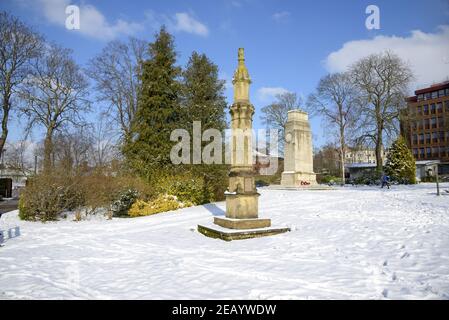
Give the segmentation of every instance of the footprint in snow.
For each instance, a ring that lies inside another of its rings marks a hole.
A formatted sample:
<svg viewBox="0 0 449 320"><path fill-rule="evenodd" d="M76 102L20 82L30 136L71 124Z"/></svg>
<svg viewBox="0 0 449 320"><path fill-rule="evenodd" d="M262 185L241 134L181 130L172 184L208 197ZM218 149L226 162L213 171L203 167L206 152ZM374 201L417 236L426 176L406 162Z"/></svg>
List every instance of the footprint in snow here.
<svg viewBox="0 0 449 320"><path fill-rule="evenodd" d="M400 258L403 259L408 257L411 255L407 252L406 252L402 254Z"/></svg>

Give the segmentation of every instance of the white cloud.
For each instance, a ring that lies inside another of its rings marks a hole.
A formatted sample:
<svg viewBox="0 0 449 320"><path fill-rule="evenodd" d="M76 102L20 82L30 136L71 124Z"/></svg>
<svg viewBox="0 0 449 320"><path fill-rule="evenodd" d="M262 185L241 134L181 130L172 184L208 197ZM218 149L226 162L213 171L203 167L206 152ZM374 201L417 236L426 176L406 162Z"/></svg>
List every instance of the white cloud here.
<svg viewBox="0 0 449 320"><path fill-rule="evenodd" d="M284 21L290 16L290 12L286 11L282 11L280 12L274 13L272 17L275 21L279 22Z"/></svg>
<svg viewBox="0 0 449 320"><path fill-rule="evenodd" d="M194 18L193 15L185 12L177 13L173 15L160 14L155 12L152 10L145 10L146 25L150 26L151 29L155 30L159 29L162 25L166 26L170 32L185 32L206 37L209 33L207 26L202 23Z"/></svg>
<svg viewBox="0 0 449 320"><path fill-rule="evenodd" d="M80 13L80 30L70 30L73 32L77 32L90 37L103 40L110 40L121 35L131 35L138 31L142 30L144 27L142 23L129 22L122 19L118 19L113 23L108 22L106 18L95 6L83 3L79 4ZM70 0L15 0L18 4L35 10L49 22L64 27L67 16L68 16L65 11L67 6L72 4Z"/></svg>
<svg viewBox="0 0 449 320"><path fill-rule="evenodd" d="M150 10L146 10L144 14L145 18L140 22L130 22L119 18L112 23L94 6L83 2L78 6L80 10L80 30L70 30L73 32L77 32L90 37L107 41L123 35L129 36L143 30L148 27L154 30L165 24L171 32L185 32L206 37L210 33L206 25L194 18L193 13L181 12L172 15L158 14ZM14 0L21 6L35 10L49 22L64 27L67 15L65 11L67 6L72 5L71 0Z"/></svg>
<svg viewBox="0 0 449 320"><path fill-rule="evenodd" d="M286 89L281 87L262 87L258 89L257 94L258 99L263 102L269 102L273 100L276 96L276 95L286 93L290 91Z"/></svg>
<svg viewBox="0 0 449 320"><path fill-rule="evenodd" d="M181 13L176 13L174 17L174 22L173 29L176 31L183 31L189 33L196 34L202 36L207 36L209 33L207 26L202 23L194 18L193 16L188 13L183 12Z"/></svg>
<svg viewBox="0 0 449 320"><path fill-rule="evenodd" d="M335 51L328 55L324 62L326 69L330 72L337 72L346 70L351 64L363 57L373 53L378 53L387 50L391 51L399 56L410 65L415 74L416 80L414 85L418 87L429 85L435 82L446 80L449 75L449 24L438 28L437 32L433 33L426 33L419 30L412 31L410 37L384 36L377 36L372 39L364 40L358 40L347 42L339 50Z"/></svg>

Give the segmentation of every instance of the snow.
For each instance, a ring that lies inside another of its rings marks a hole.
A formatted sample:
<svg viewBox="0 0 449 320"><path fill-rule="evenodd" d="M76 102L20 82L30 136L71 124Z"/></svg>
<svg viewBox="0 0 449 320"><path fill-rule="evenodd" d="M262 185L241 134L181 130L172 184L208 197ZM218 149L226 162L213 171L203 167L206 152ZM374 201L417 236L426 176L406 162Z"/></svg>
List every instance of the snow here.
<svg viewBox="0 0 449 320"><path fill-rule="evenodd" d="M0 251L0 299L7 299L285 299L449 299L449 194L435 196L435 184L423 184L416 186L394 186L389 190L376 187L342 187L335 190L304 191L260 189L260 217L271 218L274 227L289 226L293 231L280 235L255 239L227 242L206 237L196 231L198 223L209 223L214 216L223 214L225 202L188 208L147 217L109 220L100 219L78 222L68 220L43 224L20 221L16 211L5 214L0 220L0 230L4 231L4 241ZM441 188L449 189L447 182Z"/></svg>

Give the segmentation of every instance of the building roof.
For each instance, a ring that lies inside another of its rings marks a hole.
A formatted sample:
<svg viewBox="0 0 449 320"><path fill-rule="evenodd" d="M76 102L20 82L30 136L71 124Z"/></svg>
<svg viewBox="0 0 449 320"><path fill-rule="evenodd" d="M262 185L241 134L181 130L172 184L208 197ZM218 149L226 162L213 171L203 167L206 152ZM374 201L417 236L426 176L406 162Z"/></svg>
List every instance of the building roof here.
<svg viewBox="0 0 449 320"><path fill-rule="evenodd" d="M344 165L348 168L372 168L378 166L374 163L351 163Z"/></svg>
<svg viewBox="0 0 449 320"><path fill-rule="evenodd" d="M418 165L429 165L437 163L440 163L440 160L418 160L420 161L415 161L415 164Z"/></svg>
<svg viewBox="0 0 449 320"><path fill-rule="evenodd" d="M444 81L446 82L439 83L432 85L429 87L421 89L415 91L415 95L417 95L434 91L444 89L449 88L449 81Z"/></svg>

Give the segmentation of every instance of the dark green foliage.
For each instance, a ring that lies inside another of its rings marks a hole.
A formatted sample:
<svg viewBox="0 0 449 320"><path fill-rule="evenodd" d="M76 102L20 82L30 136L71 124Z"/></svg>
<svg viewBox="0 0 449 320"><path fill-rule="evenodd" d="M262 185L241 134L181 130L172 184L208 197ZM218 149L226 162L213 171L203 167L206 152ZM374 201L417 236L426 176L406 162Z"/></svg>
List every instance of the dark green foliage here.
<svg viewBox="0 0 449 320"><path fill-rule="evenodd" d="M184 128L192 134L192 129L193 121L200 121L202 131L211 128L218 129L221 133L227 127L225 113L227 105L224 93L225 82L219 79L218 73L218 67L208 59L206 55L193 52L188 62L186 69L183 73L182 105L184 110ZM185 169L191 172L202 181L203 195L203 203L215 200L222 200L227 183L227 176L228 166L221 164L196 164L191 166L185 166ZM209 143L202 141L203 147Z"/></svg>
<svg viewBox="0 0 449 320"><path fill-rule="evenodd" d="M173 145L170 139L171 131L180 127L182 116L179 100L181 87L178 79L181 74L181 69L175 65L176 61L176 55L173 38L163 27L157 35L155 41L149 45L149 59L144 62L142 68L142 83L139 95L137 112L132 127L131 141L125 141L124 152L129 161L129 165L141 176L150 181L154 172L162 168L170 167L170 151Z"/></svg>
<svg viewBox="0 0 449 320"><path fill-rule="evenodd" d="M377 170L366 170L366 171L362 173L355 178L350 180L349 182L353 184L360 185L379 185L381 182Z"/></svg>
<svg viewBox="0 0 449 320"><path fill-rule="evenodd" d="M133 204L137 199L139 195L138 191L134 189L128 189L118 195L118 199L113 202L111 206L112 215L116 217L127 216L129 210Z"/></svg>
<svg viewBox="0 0 449 320"><path fill-rule="evenodd" d="M182 73L180 68L176 66L176 55L172 36L162 27L154 42L149 45L149 59L143 63L142 71L142 86L138 101L138 108L132 128L132 138L125 142L124 152L128 160L128 165L140 176L152 184L162 186L185 200L195 203L203 203L222 199L227 183L227 166L222 164L173 165L170 160L170 152L175 142L170 142L170 134L175 129L182 128L188 131L193 139L192 133L193 121L201 121L201 132L212 127L222 132L226 127L226 100L224 94L224 82L218 78L218 67L214 64L203 54L193 53L188 62L186 69ZM173 187L179 179L188 173L198 185L188 187L193 189L190 198L185 197L186 191L174 192ZM210 142L202 142L203 147ZM198 187L202 194L198 196ZM168 182L167 177L174 180Z"/></svg>
<svg viewBox="0 0 449 320"><path fill-rule="evenodd" d="M221 131L226 128L225 114L225 110L227 106L224 94L224 90L225 82L218 77L218 67L208 59L206 55L193 52L190 58L186 69L183 73L183 93L182 104L185 111L184 121L186 125L186 129L191 129L192 121L201 121L202 129L214 128Z"/></svg>
<svg viewBox="0 0 449 320"><path fill-rule="evenodd" d="M389 151L386 164L384 168L385 173L390 176L391 180L399 182L399 183L412 184L416 183L416 176L415 178L416 170L415 161L413 156L410 150L407 146L405 139L401 135L392 145Z"/></svg>

